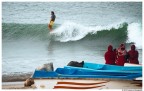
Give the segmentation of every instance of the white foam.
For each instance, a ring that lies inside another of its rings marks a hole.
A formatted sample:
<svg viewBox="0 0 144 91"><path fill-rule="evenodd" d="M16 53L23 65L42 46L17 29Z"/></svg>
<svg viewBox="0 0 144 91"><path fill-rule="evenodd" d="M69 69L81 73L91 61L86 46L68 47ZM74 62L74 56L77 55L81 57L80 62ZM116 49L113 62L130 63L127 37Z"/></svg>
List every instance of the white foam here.
<svg viewBox="0 0 144 91"><path fill-rule="evenodd" d="M62 42L72 41L76 41L81 39L85 37L88 34L95 34L98 32L96 31L109 30L112 28L118 29L121 25L122 23L113 24L105 26L86 26L79 24L69 21L67 21L65 22L59 27L53 31L52 30L51 35L55 35L56 36L56 40ZM137 23L132 23L128 25L128 38L127 43L134 42L137 48L140 49L142 48L142 33L141 29L142 31L141 27L142 28L141 24Z"/></svg>
<svg viewBox="0 0 144 91"><path fill-rule="evenodd" d="M58 28L52 32L50 33L57 36L59 38L55 39L58 40L62 42L73 41L80 40L81 39L88 34L89 31L86 31L89 29L85 27L79 24L78 24L71 22L66 22L63 24Z"/></svg>
<svg viewBox="0 0 144 91"><path fill-rule="evenodd" d="M107 25L109 26L93 26L95 27L83 26L83 25L68 21L67 21L65 22L58 28L51 32L51 35L53 35L57 36L56 40L62 42L72 41L76 41L81 39L83 38L88 34L96 34L98 30L99 31L106 29L110 30L112 27L117 28L120 26Z"/></svg>
<svg viewBox="0 0 144 91"><path fill-rule="evenodd" d="M142 25L138 23L131 23L130 25L129 23L128 30L128 38L127 42L130 42L128 43L133 42L134 42L136 46L138 49L142 49Z"/></svg>

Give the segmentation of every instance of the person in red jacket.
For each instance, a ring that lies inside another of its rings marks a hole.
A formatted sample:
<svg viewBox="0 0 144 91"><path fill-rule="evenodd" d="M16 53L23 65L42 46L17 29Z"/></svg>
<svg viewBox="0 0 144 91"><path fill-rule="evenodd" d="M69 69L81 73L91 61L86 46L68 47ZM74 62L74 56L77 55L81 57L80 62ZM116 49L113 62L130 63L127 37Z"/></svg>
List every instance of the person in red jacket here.
<svg viewBox="0 0 144 91"><path fill-rule="evenodd" d="M105 64L107 64L114 65L115 63L115 56L112 45L110 45L109 44L108 49L104 56L105 56L105 62L106 60Z"/></svg>
<svg viewBox="0 0 144 91"><path fill-rule="evenodd" d="M130 49L128 53L129 57L128 59L129 63L139 64L138 58L139 54L137 50L135 50L135 45L132 45L131 47L131 51Z"/></svg>
<svg viewBox="0 0 144 91"><path fill-rule="evenodd" d="M123 66L125 65L123 64L127 61L126 60L125 56L127 55L127 51L125 49L125 45L123 44L121 44L119 48L117 50L117 56L116 65Z"/></svg>

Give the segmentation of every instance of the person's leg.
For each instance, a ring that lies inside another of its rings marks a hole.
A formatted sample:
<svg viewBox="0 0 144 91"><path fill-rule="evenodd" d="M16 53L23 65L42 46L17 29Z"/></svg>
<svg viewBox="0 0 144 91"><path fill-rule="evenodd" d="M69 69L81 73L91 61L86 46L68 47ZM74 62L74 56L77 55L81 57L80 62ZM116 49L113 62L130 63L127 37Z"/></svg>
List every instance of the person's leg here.
<svg viewBox="0 0 144 91"><path fill-rule="evenodd" d="M54 23L54 21L50 21L49 26L49 30L52 31L52 27Z"/></svg>
<svg viewBox="0 0 144 91"><path fill-rule="evenodd" d="M48 25L48 29L51 31L52 31L52 27L49 23Z"/></svg>

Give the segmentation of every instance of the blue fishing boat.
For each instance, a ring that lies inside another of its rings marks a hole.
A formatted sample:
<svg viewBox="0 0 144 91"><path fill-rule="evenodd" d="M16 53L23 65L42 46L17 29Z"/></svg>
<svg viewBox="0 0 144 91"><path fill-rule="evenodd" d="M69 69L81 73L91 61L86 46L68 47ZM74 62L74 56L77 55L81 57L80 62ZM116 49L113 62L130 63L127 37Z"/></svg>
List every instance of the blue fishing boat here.
<svg viewBox="0 0 144 91"><path fill-rule="evenodd" d="M142 67L138 67L130 66L127 67L123 66L110 65L102 64L89 63L85 62L83 67L77 67L69 66L65 66L62 68L58 68L54 71L50 72L44 71L35 70L34 75L33 73L33 78L103 78L120 79L133 79L138 77L142 77Z"/></svg>
<svg viewBox="0 0 144 91"><path fill-rule="evenodd" d="M118 66L112 65L98 64L85 62L83 66L83 67L64 66L63 68L58 68L54 71L48 71L50 72L43 70L35 70L34 74L33 74L32 78L34 78L35 86L38 88L58 89L60 88L65 89L90 89L95 88L93 89L100 88L98 89L107 88L128 88L126 89L133 88L140 88L142 87L137 87L137 85L141 85L142 83L142 81L134 82L136 81L133 79L137 78L142 77L142 66ZM109 85L110 84L116 85L114 87ZM136 85L131 84L131 83L135 83ZM84 83L86 85L83 85ZM81 83L82 85L80 85Z"/></svg>
<svg viewBox="0 0 144 91"><path fill-rule="evenodd" d="M102 64L98 64L94 63L84 62L83 68L86 68L98 70L110 70L123 71L142 71L142 66L120 66L114 65Z"/></svg>

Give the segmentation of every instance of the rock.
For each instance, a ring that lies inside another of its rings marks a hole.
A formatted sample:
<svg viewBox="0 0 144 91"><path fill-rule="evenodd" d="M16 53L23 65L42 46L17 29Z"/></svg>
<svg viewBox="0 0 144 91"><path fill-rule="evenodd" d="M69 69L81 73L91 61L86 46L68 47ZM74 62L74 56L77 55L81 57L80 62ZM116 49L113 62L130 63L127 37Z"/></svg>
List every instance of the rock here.
<svg viewBox="0 0 144 91"><path fill-rule="evenodd" d="M69 62L67 66L71 66L78 67L83 67L84 63L84 61L80 62L74 61L70 61L72 62Z"/></svg>
<svg viewBox="0 0 144 91"><path fill-rule="evenodd" d="M26 79L26 81L24 83L25 88L26 87L30 86L34 84L34 79L30 78Z"/></svg>
<svg viewBox="0 0 144 91"><path fill-rule="evenodd" d="M39 70L50 71L54 71L53 65L52 61L51 63L44 64L36 69L37 70Z"/></svg>

